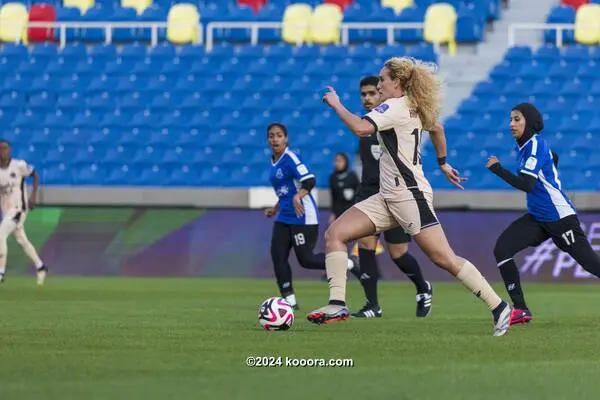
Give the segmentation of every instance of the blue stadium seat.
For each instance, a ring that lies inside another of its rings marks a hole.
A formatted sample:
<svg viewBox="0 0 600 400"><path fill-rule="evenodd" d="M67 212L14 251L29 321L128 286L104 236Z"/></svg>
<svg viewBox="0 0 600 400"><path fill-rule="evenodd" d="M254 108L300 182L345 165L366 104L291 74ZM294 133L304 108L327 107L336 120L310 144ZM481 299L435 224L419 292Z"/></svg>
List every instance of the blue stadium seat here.
<svg viewBox="0 0 600 400"><path fill-rule="evenodd" d="M552 9L546 20L547 23L552 24L574 24L575 20L576 12L574 8L567 6L558 6ZM549 29L544 32L544 39L546 43L555 44L557 37L557 31ZM563 30L563 43L574 43L574 30Z"/></svg>

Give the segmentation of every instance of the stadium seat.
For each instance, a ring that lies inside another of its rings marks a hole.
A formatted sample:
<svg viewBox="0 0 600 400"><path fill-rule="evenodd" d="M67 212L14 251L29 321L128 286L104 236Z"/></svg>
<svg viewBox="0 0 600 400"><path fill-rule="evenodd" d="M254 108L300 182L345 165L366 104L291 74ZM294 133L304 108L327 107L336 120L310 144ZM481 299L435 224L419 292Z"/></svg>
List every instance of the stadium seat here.
<svg viewBox="0 0 600 400"><path fill-rule="evenodd" d="M237 0L237 4L240 6L247 6L253 9L254 12L257 13L264 7L267 2L266 0Z"/></svg>
<svg viewBox="0 0 600 400"><path fill-rule="evenodd" d="M152 5L152 0L121 0L121 7L126 8L131 8L135 9L138 15L141 15L147 9Z"/></svg>
<svg viewBox="0 0 600 400"><path fill-rule="evenodd" d="M22 41L27 43L27 22L29 18L28 12L26 6L21 3L12 3L8 2L1 6L0 11L0 41L5 42L18 42Z"/></svg>
<svg viewBox="0 0 600 400"><path fill-rule="evenodd" d="M63 0L63 7L68 8L76 8L80 10L81 14L85 14L88 10L89 9L95 6L95 0Z"/></svg>
<svg viewBox="0 0 600 400"><path fill-rule="evenodd" d="M576 15L575 26L575 38L576 42L589 45L594 45L600 43L600 5L594 4L586 4L579 8Z"/></svg>
<svg viewBox="0 0 600 400"><path fill-rule="evenodd" d="M352 4L354 0L324 0L323 2L326 4L332 4L336 5L343 11Z"/></svg>
<svg viewBox="0 0 600 400"><path fill-rule="evenodd" d="M552 9L546 20L546 23L551 24L575 24L576 12L574 8L567 6L559 6ZM555 43L557 38L557 31L553 29L549 29L544 31L544 38L546 43ZM574 40L574 30L571 29L562 31L563 39L563 43L572 43Z"/></svg>
<svg viewBox="0 0 600 400"><path fill-rule="evenodd" d="M589 0L561 0L561 4L568 6L576 10L578 10L580 7L589 3Z"/></svg>
<svg viewBox="0 0 600 400"><path fill-rule="evenodd" d="M475 43L483 40L484 32L484 22L472 11L462 9L458 14L456 24L456 33L455 38L458 43Z"/></svg>
<svg viewBox="0 0 600 400"><path fill-rule="evenodd" d="M425 20L425 14L426 10L424 8L416 7L407 7L401 11L397 18L397 22L404 23L423 23ZM402 29L396 31L395 39L402 42L421 42L423 39L424 29Z"/></svg>
<svg viewBox="0 0 600 400"><path fill-rule="evenodd" d="M441 3L443 4L432 4L427 10L425 17L424 39L430 43L441 44L448 43L450 53L455 53L455 43L456 29L457 13L452 5Z"/></svg>
<svg viewBox="0 0 600 400"><path fill-rule="evenodd" d="M301 3L296 3L288 6L285 10L282 25L283 23L282 34L282 40L287 43L294 44L304 43L308 37L312 12L312 8L310 5Z"/></svg>
<svg viewBox="0 0 600 400"><path fill-rule="evenodd" d="M393 9L396 14L398 14L405 8L414 6L414 1L412 0L381 0L381 6Z"/></svg>
<svg viewBox="0 0 600 400"><path fill-rule="evenodd" d="M184 44L197 43L199 39L199 28L200 16L197 9L193 4L184 3L180 3L173 6L170 10L167 19L167 40L175 44Z"/></svg>
<svg viewBox="0 0 600 400"><path fill-rule="evenodd" d="M343 15L341 10L338 6L331 4L324 4L317 6L311 17L309 30L307 37L308 42L314 43L322 45L327 44L338 44L340 40L340 32Z"/></svg>
<svg viewBox="0 0 600 400"><path fill-rule="evenodd" d="M45 4L32 4L29 14L29 22L56 22L56 12L54 8L51 4ZM28 27L27 35L29 43L40 42L48 42L54 40L54 28L49 27L35 28Z"/></svg>

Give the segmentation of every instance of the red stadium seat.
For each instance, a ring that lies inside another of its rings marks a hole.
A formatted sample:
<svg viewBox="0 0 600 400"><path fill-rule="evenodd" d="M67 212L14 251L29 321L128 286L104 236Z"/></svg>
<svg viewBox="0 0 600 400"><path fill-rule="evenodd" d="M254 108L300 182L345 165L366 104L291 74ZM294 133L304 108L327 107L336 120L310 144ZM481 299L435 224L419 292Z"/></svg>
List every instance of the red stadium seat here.
<svg viewBox="0 0 600 400"><path fill-rule="evenodd" d="M239 6L247 6L252 8L255 13L259 11L266 3L266 0L238 0L237 2Z"/></svg>
<svg viewBox="0 0 600 400"><path fill-rule="evenodd" d="M56 13L55 9L51 4L32 4L29 15L29 22L56 22ZM39 42L45 42L54 41L54 28L28 28L28 43Z"/></svg>
<svg viewBox="0 0 600 400"><path fill-rule="evenodd" d="M333 4L339 5L341 9L344 10L350 5L353 3L353 0L325 0L324 3Z"/></svg>
<svg viewBox="0 0 600 400"><path fill-rule="evenodd" d="M589 0L562 0L561 3L562 4L568 6L570 6L576 9L577 9L581 6L589 3Z"/></svg>

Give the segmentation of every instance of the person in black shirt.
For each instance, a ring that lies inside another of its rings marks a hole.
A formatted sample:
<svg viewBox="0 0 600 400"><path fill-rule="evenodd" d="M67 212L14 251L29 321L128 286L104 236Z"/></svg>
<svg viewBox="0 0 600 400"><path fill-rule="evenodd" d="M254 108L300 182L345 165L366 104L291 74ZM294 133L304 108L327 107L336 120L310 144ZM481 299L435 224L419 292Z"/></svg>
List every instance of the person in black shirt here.
<svg viewBox="0 0 600 400"><path fill-rule="evenodd" d="M408 244L411 238L401 227L384 232L388 250L393 261L407 276L415 285L417 292L416 298L417 302L416 317L425 317L430 314L432 303L432 285L424 279L417 260L408 251ZM365 306L357 312L352 314L353 317L369 318L382 316L382 311L378 303L377 287L379 276L375 252L378 240L378 236L369 236L358 240L359 251L360 279L367 300ZM376 134L366 137L361 137L359 149L362 166L362 180L354 202L358 203L379 192L379 159L382 151ZM380 78L374 76L370 76L361 80L360 85L361 100L365 109L369 111L378 106L380 102L377 87Z"/></svg>
<svg viewBox="0 0 600 400"><path fill-rule="evenodd" d="M332 216L330 223L341 215L354 204L355 197L359 184L359 179L356 173L349 169L349 161L348 156L344 153L337 153L335 157L335 169L330 176L329 180L329 184L331 199Z"/></svg>

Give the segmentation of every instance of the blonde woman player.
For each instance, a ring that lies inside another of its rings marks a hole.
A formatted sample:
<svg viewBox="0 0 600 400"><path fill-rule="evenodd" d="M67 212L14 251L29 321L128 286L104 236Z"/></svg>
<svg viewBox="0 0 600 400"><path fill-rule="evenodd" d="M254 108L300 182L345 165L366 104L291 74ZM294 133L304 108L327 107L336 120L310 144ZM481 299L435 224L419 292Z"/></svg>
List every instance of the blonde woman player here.
<svg viewBox="0 0 600 400"><path fill-rule="evenodd" d="M349 314L346 301L347 242L400 226L409 234L433 263L452 274L488 306L493 315L493 336L502 336L509 331L512 311L511 306L501 299L474 265L469 261L454 254L432 207L433 196L432 189L423 172L419 153L422 130L433 130L439 116L441 84L434 70L429 65L407 58L393 58L385 62L380 74L378 88L383 102L360 119L344 107L332 87L322 100L333 109L352 132L361 137L376 133L382 148L380 160L380 192L353 206L332 224L326 233L326 269L329 283L330 295L328 305L313 311L307 317L309 321L318 324L346 320ZM432 143L436 150L440 167L451 182L458 183L464 180L445 160L446 154L445 136L433 134Z"/></svg>
<svg viewBox="0 0 600 400"><path fill-rule="evenodd" d="M39 178L32 166L27 164L24 160L12 159L11 144L5 140L0 140L0 204L2 212L2 220L0 224L0 283L4 283L7 259L7 240L9 235L13 234L16 240L35 265L37 276L37 282L39 286L43 285L48 269L41 260L35 249L26 236L24 229L24 224L28 211L34 208L39 186ZM31 197L27 198L25 183L26 177L32 177L34 181Z"/></svg>

